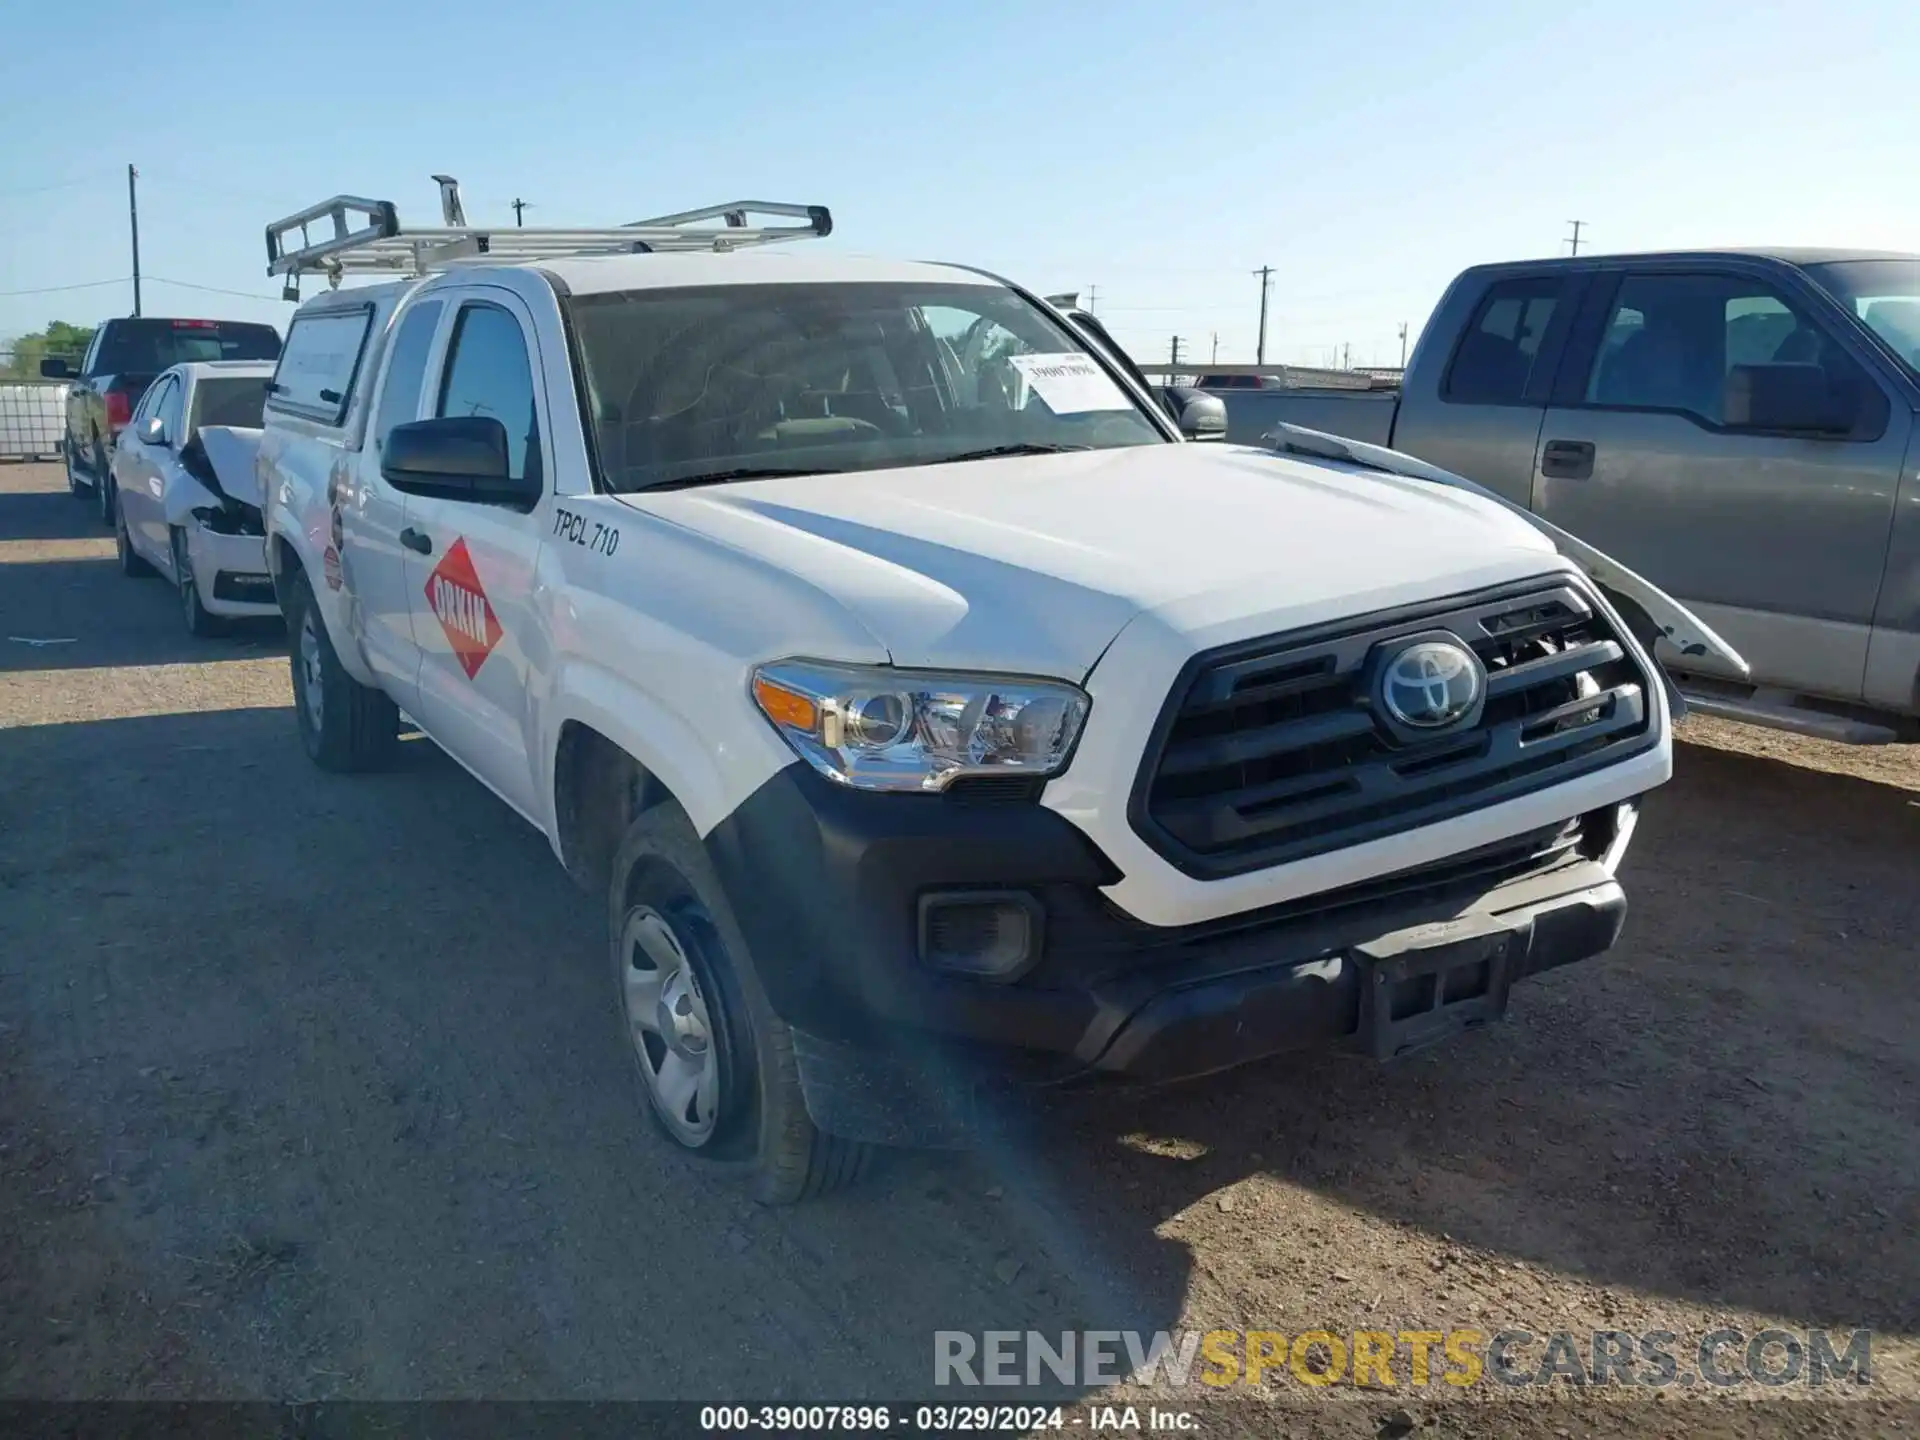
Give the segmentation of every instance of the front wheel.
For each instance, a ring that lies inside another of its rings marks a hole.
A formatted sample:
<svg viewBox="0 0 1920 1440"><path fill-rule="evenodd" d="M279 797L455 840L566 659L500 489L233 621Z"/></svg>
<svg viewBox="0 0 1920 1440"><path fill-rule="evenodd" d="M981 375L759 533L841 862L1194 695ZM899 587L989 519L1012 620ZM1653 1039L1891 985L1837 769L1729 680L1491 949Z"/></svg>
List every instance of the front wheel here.
<svg viewBox="0 0 1920 1440"><path fill-rule="evenodd" d="M359 684L341 665L307 578L302 574L292 578L287 621L293 639L290 654L296 721L304 749L317 766L331 771L352 772L379 769L390 760L398 744L398 709L384 693Z"/></svg>
<svg viewBox="0 0 1920 1440"><path fill-rule="evenodd" d="M744 939L699 838L684 813L670 803L646 812L629 830L613 865L609 916L613 967L623 1024L647 1107L666 1136L696 1156L743 1171L763 1204L790 1204L841 1188L864 1173L872 1147L826 1134L814 1126L801 1093L789 1029L773 1014L755 975Z"/></svg>
<svg viewBox="0 0 1920 1440"><path fill-rule="evenodd" d="M116 505L114 521L116 556L121 573L127 577L142 578L155 574L152 567L133 547L123 512Z"/></svg>
<svg viewBox="0 0 1920 1440"><path fill-rule="evenodd" d="M202 602L192 565L188 539L184 530L175 527L170 536L176 583L185 625L190 635L203 638L217 635L223 629L220 619L207 609Z"/></svg>

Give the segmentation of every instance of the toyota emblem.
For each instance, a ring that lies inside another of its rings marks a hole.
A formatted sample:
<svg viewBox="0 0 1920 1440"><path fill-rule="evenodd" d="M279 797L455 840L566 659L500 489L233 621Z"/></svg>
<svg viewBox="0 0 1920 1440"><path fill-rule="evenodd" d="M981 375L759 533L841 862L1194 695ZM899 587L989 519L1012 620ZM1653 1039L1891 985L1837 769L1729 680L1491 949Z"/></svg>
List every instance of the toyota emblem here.
<svg viewBox="0 0 1920 1440"><path fill-rule="evenodd" d="M1436 730L1452 725L1471 713L1480 700L1484 687L1484 673L1478 658L1463 643L1438 639L1417 642L1400 651L1384 666L1380 695L1388 713L1401 724L1421 730Z"/></svg>

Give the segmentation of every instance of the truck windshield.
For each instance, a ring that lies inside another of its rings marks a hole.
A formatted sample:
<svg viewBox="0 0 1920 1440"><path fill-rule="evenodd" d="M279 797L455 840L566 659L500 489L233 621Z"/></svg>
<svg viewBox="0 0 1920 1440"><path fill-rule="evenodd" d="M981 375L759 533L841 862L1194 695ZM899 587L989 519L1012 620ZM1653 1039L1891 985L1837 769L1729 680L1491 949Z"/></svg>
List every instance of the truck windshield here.
<svg viewBox="0 0 1920 1440"><path fill-rule="evenodd" d="M157 372L186 362L228 360L273 360L279 356L281 341L276 329L265 324L220 321L157 319L122 319L111 322L94 366L96 374L127 374Z"/></svg>
<svg viewBox="0 0 1920 1440"><path fill-rule="evenodd" d="M1893 349L1911 371L1920 377L1920 259L1877 259L1814 264L1806 267L1808 273Z"/></svg>
<svg viewBox="0 0 1920 1440"><path fill-rule="evenodd" d="M568 302L605 484L626 491L783 472L819 473L929 464L979 456L1166 443L1167 436L1072 334L1006 288L988 285L859 284L730 285L577 296Z"/></svg>

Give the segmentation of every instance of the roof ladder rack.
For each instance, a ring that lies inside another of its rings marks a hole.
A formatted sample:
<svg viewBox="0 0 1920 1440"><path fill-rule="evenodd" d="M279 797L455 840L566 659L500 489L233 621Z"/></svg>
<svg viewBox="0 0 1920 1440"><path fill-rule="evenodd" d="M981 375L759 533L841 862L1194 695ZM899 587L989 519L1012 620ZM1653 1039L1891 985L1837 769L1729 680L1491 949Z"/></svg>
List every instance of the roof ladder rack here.
<svg viewBox="0 0 1920 1440"><path fill-rule="evenodd" d="M495 227L467 225L456 179L438 174L443 224L434 228L403 228L393 202L341 194L267 225L268 274L287 276L286 298L298 299L298 276L323 274L334 287L347 274L423 275L456 266L526 264L565 257L674 251L723 251L790 240L826 237L833 230L830 212L823 206L739 200L605 228ZM768 217L802 223L750 223L750 217Z"/></svg>

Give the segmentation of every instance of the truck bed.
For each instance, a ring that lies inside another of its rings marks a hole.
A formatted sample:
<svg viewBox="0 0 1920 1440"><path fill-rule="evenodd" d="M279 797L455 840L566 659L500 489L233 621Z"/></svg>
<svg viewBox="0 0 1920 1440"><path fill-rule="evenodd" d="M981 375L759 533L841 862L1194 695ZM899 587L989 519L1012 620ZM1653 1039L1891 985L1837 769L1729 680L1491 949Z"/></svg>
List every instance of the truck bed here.
<svg viewBox="0 0 1920 1440"><path fill-rule="evenodd" d="M1279 423L1288 423L1378 445L1389 446L1400 393L1398 389L1352 390L1291 388L1279 389L1210 391L1226 403L1228 425L1226 439L1229 443L1256 444Z"/></svg>

